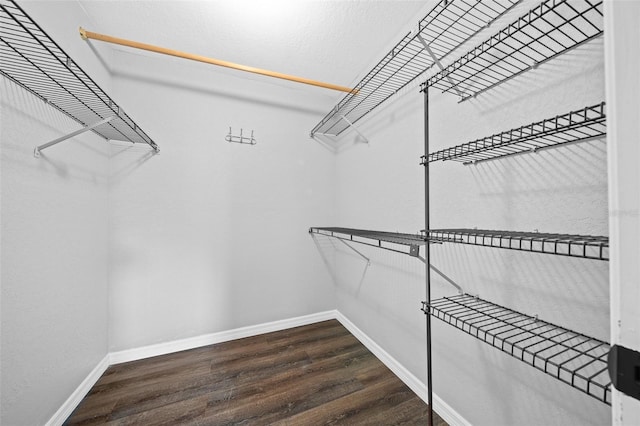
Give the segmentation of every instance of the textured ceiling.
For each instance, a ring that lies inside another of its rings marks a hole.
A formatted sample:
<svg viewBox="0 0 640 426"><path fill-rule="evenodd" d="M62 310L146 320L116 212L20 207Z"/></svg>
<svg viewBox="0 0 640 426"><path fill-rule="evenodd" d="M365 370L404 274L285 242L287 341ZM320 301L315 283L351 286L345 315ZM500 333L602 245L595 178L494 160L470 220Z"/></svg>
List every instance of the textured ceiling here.
<svg viewBox="0 0 640 426"><path fill-rule="evenodd" d="M91 20L83 25L89 30L256 67L346 86L353 86L372 68L403 35L412 29L435 1L315 1L293 0L219 0L215 1L79 1ZM336 100L344 94L332 91ZM135 50L113 45L113 49Z"/></svg>

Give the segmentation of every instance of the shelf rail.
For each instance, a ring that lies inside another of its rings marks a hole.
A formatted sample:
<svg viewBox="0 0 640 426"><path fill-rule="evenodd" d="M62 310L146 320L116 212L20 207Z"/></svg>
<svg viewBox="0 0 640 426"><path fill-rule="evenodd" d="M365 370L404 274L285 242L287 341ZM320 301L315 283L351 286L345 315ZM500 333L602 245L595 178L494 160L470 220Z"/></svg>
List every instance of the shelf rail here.
<svg viewBox="0 0 640 426"><path fill-rule="evenodd" d="M423 84L423 88L432 87L460 96L460 101L466 100L494 87L503 82L516 76L603 34L603 21L602 0L546 0L513 23L429 78Z"/></svg>
<svg viewBox="0 0 640 426"><path fill-rule="evenodd" d="M427 314L435 317L496 348L605 403L611 406L611 381L608 374L607 358L610 347L608 343L507 308L467 294L457 296L447 297L434 300L429 303L423 302L422 310Z"/></svg>
<svg viewBox="0 0 640 426"><path fill-rule="evenodd" d="M427 156L429 162L450 160L460 162L466 165L526 152L534 152L538 150L554 146L602 137L606 136L606 123L605 102L577 110L486 137L431 153ZM425 165L426 159L423 154L421 164Z"/></svg>
<svg viewBox="0 0 640 426"><path fill-rule="evenodd" d="M419 257L419 248L429 243L419 234L411 234L366 230L349 228L333 227L311 227L308 233L323 235L336 238L345 241L354 242L409 255L415 257ZM400 249L403 247L408 247L408 252L404 249Z"/></svg>
<svg viewBox="0 0 640 426"><path fill-rule="evenodd" d="M233 69L286 80L349 93L355 90L351 88L296 76L240 64L218 59L153 45L94 32L79 28L80 36L85 40L92 39L104 42L116 44L132 48L144 50L180 58Z"/></svg>
<svg viewBox="0 0 640 426"><path fill-rule="evenodd" d="M349 123L355 123L424 73L519 2L521 0L442 0L419 22L416 30L405 35L377 65L363 77L355 87L355 91L344 96L339 102L311 131L311 137L317 134L338 136L349 127Z"/></svg>
<svg viewBox="0 0 640 426"><path fill-rule="evenodd" d="M424 230L420 231L431 242L447 242L506 249L540 253L599 260L609 260L609 237L599 236L512 231L471 229L431 229L427 236Z"/></svg>
<svg viewBox="0 0 640 426"><path fill-rule="evenodd" d="M417 234L395 233L389 232L365 230L349 228L329 227L321 228L317 227L313 227L309 229L309 234L317 234L335 238L346 244L347 241L371 246L415 257L427 265L429 262L427 258L420 255L420 247L429 244L421 235ZM463 293L462 287L432 264L428 267L441 277L450 285L456 289L459 294ZM370 266L370 259L363 254L347 244L348 247L366 260ZM401 251L400 246L408 247L408 253L405 248Z"/></svg>
<svg viewBox="0 0 640 426"><path fill-rule="evenodd" d="M91 128L94 133L107 140L116 140L147 144L156 152L160 151L158 146L82 69L12 0L0 0L0 73L86 128L111 117L110 121Z"/></svg>

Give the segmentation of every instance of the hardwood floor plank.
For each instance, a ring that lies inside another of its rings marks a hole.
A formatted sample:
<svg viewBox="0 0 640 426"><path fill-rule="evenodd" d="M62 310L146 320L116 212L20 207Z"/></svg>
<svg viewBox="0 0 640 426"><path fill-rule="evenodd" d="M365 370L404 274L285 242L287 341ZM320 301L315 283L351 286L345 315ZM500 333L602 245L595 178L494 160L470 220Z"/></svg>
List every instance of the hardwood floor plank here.
<svg viewBox="0 0 640 426"><path fill-rule="evenodd" d="M225 404L242 404L241 400L250 400L274 389L280 389L284 387L291 387L295 385L296 379L299 386L306 386L306 381L315 377L316 380L323 380L317 376L324 371L339 368L343 365L347 359L360 356L370 356L364 347L354 347L352 350L338 357L317 362L312 365L302 365L297 368L285 368L281 371L274 370L261 372L259 377L248 374L242 377L243 381L233 381L224 389L225 393L216 392L212 397L208 406L212 407L224 400Z"/></svg>
<svg viewBox="0 0 640 426"><path fill-rule="evenodd" d="M100 383L105 385L115 381L122 381L130 378L134 378L161 373L173 368L178 369L183 366L189 365L190 366L198 364L200 362L207 364L211 361L211 352L215 350L212 345L189 350L123 363L110 366L101 378Z"/></svg>
<svg viewBox="0 0 640 426"><path fill-rule="evenodd" d="M337 329L329 320L305 326L296 327L272 333L268 333L263 335L269 344L276 346L281 346L302 345L311 344L318 341L322 341L328 338L335 338L341 336L349 336L354 337L343 327Z"/></svg>
<svg viewBox="0 0 640 426"><path fill-rule="evenodd" d="M135 425L156 426L164 426L193 423L204 413L206 406L206 397L187 399L171 404L164 405L155 409L138 413L107 422L106 425L113 426Z"/></svg>
<svg viewBox="0 0 640 426"><path fill-rule="evenodd" d="M219 406L209 404L206 415L206 419L217 419L216 422L223 423L233 423L245 419L255 419L261 417L278 417L284 415L289 415L303 409L306 404L320 405L331 400L330 395L340 396L362 388L362 384L355 378L355 374L368 368L373 369L378 367L378 361L369 353L361 355L362 359L358 362L346 366L342 363L332 363L319 367L312 365L298 376L290 377L285 380L271 380L260 384L260 391L251 395L242 395L242 403L233 405L230 409L221 410Z"/></svg>
<svg viewBox="0 0 640 426"><path fill-rule="evenodd" d="M313 425L320 424L426 424L426 404L419 398L337 321L331 320L285 330L109 367L65 423L69 425L146 425L181 424L190 425L249 424Z"/></svg>
<svg viewBox="0 0 640 426"><path fill-rule="evenodd" d="M297 425L336 424L342 422L347 422L351 424L351 418L360 411L374 405L390 391L401 386L391 378L388 379L344 396L317 407L305 411L298 414L274 423L276 425Z"/></svg>
<svg viewBox="0 0 640 426"><path fill-rule="evenodd" d="M279 373L292 371L296 364L302 366L308 364L308 356L302 352L281 355L281 364L277 366L265 366L259 363L250 364L242 363L231 366L225 363L227 367L221 371L216 370L197 373L190 372L184 377L177 377L173 380L165 383L153 383L137 385L135 394L126 398L120 397L118 404L113 409L112 418L117 418L139 412L146 411L182 400L207 395L211 398L219 398L227 393L229 389L241 390L246 388L243 384L247 382L253 382L263 375L267 378L277 377Z"/></svg>
<svg viewBox="0 0 640 426"><path fill-rule="evenodd" d="M412 398L389 409L384 413L380 413L386 418L391 418L396 419L392 422L388 422L387 424L405 425L422 424L427 424L427 406L421 399ZM446 422L435 413L434 414L434 426L447 426ZM371 423L376 423L380 424L385 423L383 419L378 420L375 416L370 416Z"/></svg>
<svg viewBox="0 0 640 426"><path fill-rule="evenodd" d="M73 413L72 418L68 419L66 424L87 426L94 425L101 425L106 423L109 419L110 414L118 401L114 399L92 398L85 397L85 398L79 406Z"/></svg>

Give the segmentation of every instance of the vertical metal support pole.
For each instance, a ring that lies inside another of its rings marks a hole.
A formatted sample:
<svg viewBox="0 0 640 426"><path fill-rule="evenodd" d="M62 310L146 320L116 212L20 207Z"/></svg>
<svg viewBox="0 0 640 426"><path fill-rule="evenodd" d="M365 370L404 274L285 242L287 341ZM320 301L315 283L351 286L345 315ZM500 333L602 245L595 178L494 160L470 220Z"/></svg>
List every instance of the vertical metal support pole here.
<svg viewBox="0 0 640 426"><path fill-rule="evenodd" d="M433 404L432 381L432 367L431 322L430 306L431 298L431 279L430 256L430 243L425 244L425 256L426 280L425 287L427 308L426 319L427 379L428 419L428 425L433 426ZM425 85L423 90L424 96L424 155L427 160L424 165L425 171L425 225L426 235L429 236L430 224L430 212L429 169L429 163L428 159L429 151L429 107L428 86Z"/></svg>

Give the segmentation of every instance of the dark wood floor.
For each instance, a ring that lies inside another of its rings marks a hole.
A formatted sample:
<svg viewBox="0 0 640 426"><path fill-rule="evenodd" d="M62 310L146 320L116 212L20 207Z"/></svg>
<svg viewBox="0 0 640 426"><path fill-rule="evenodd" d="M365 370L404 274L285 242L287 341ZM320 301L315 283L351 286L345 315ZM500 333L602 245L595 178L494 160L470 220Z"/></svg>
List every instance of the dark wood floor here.
<svg viewBox="0 0 640 426"><path fill-rule="evenodd" d="M147 425L176 424L209 425L238 424L318 425L325 424L365 424L369 425L426 424L427 405L403 383L337 321L333 320L290 329L109 367L65 424L140 424ZM435 425L446 425L438 416Z"/></svg>

